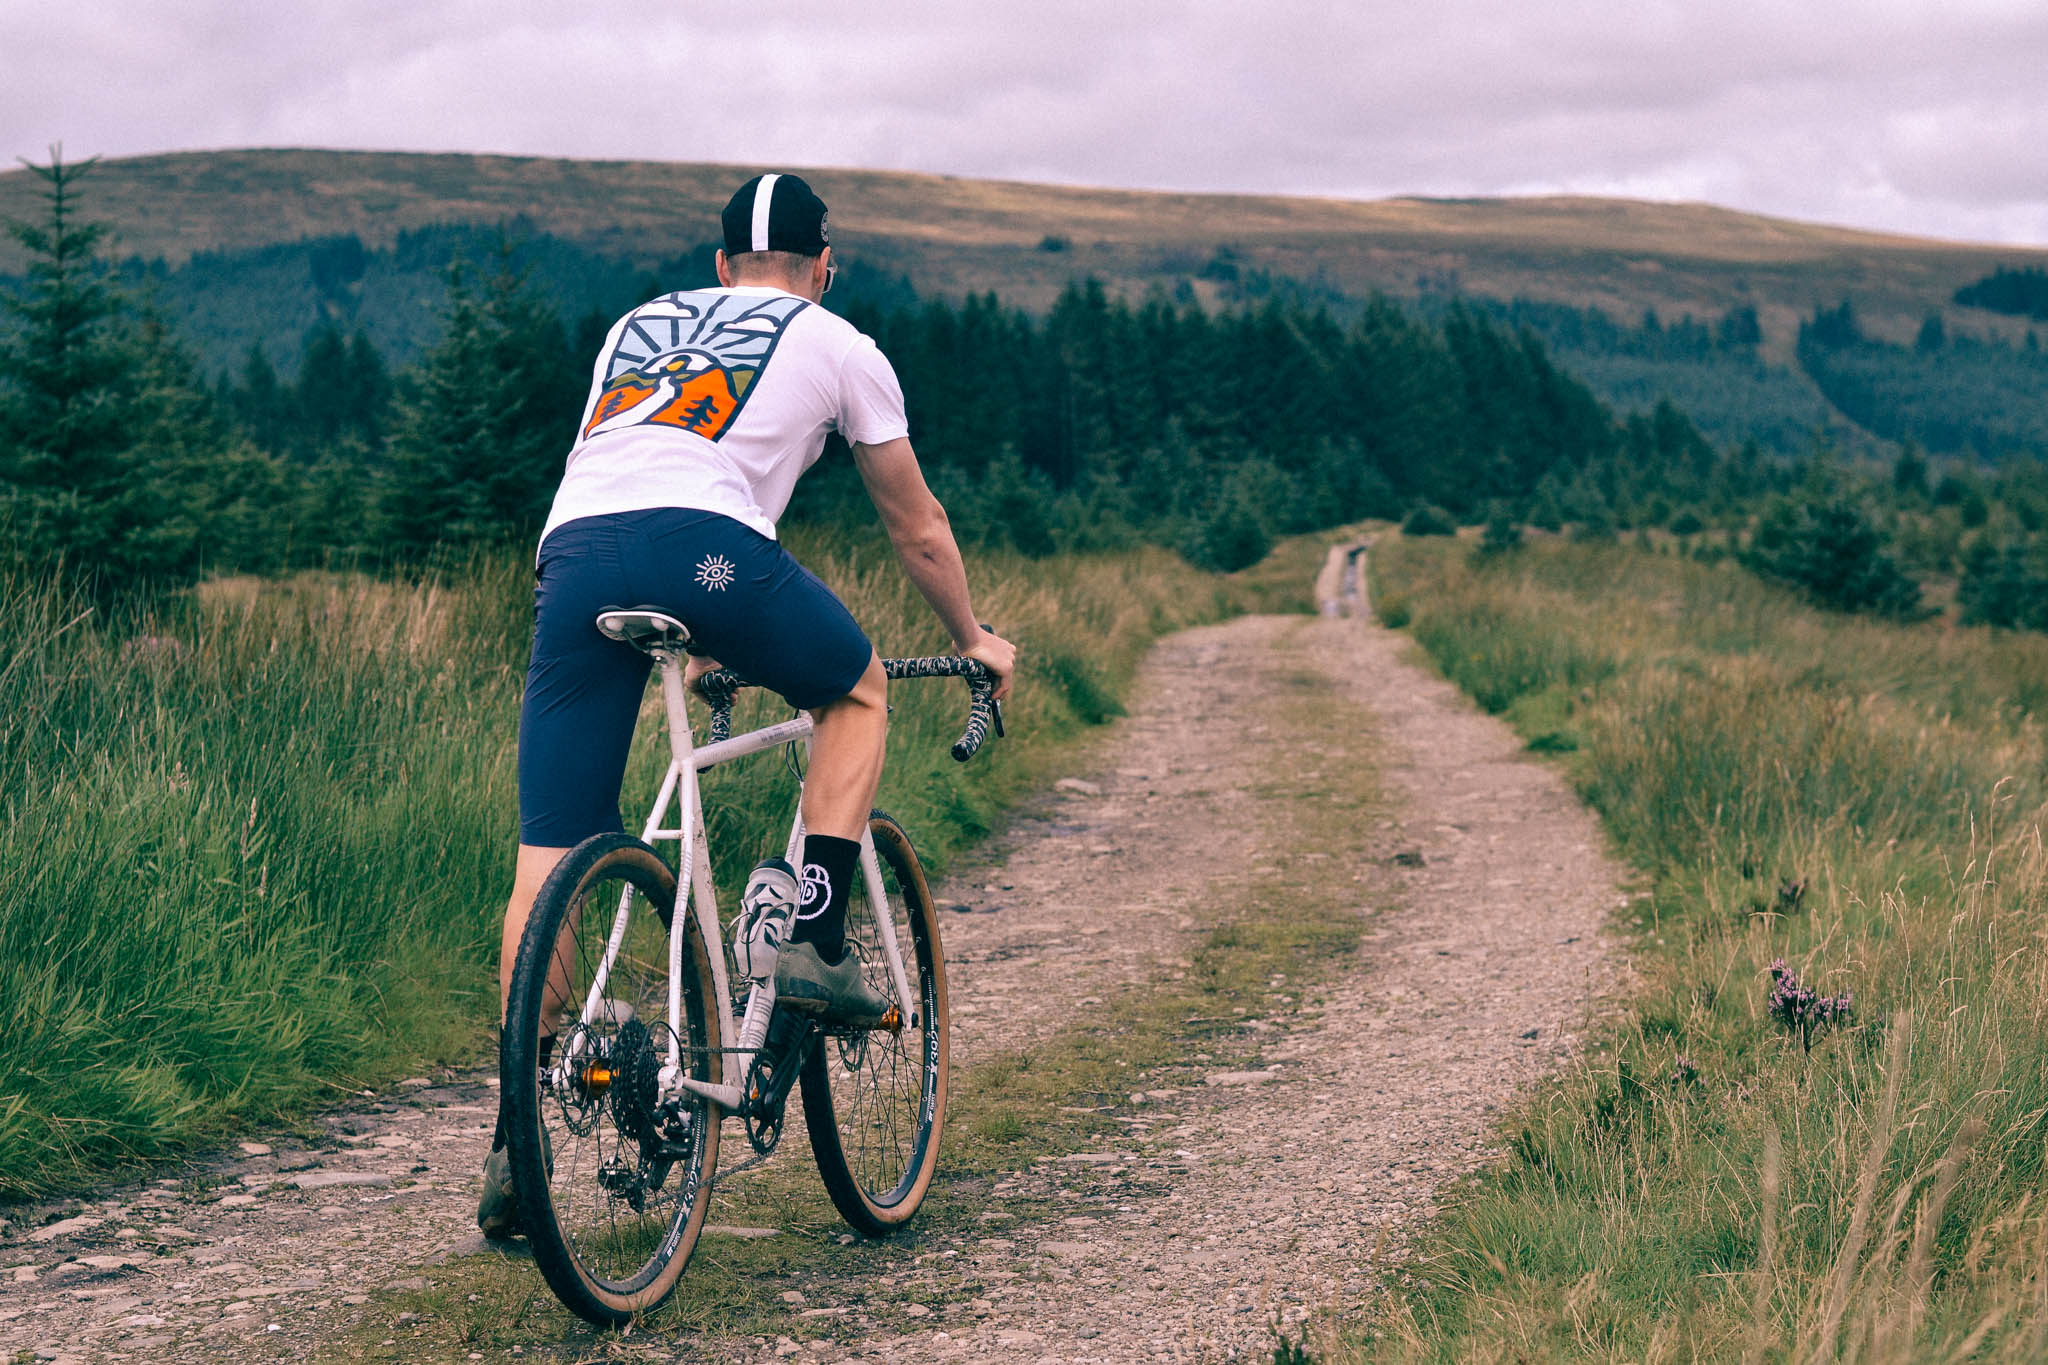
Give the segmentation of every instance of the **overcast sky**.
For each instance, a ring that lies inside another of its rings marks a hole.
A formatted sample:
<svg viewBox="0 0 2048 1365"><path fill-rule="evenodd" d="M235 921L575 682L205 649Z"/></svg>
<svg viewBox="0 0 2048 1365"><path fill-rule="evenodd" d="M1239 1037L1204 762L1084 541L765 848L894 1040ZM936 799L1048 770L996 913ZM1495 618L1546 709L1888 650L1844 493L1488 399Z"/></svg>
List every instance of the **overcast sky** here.
<svg viewBox="0 0 2048 1365"><path fill-rule="evenodd" d="M1425 0L928 3L894 0L605 5L466 0L286 0L285 4L0 0L0 153L38 157L56 140L74 157L249 146L315 146L890 168L1110 186L1375 197L1573 192L1708 201L1781 215L1955 238L2048 243L2048 0Z"/></svg>

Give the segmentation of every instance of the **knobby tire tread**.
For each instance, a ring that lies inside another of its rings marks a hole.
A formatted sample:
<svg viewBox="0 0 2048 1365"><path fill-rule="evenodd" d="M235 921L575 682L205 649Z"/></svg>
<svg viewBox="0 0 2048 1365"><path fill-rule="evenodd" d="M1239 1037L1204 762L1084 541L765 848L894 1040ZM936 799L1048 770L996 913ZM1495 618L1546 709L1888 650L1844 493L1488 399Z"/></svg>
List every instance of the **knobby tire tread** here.
<svg viewBox="0 0 2048 1365"><path fill-rule="evenodd" d="M517 953L500 1052L500 1095L506 1124L510 1162L522 1220L538 1268L563 1304L583 1319L602 1326L623 1326L668 1298L685 1269L706 1221L712 1176L716 1169L721 1112L713 1107L701 1134L703 1182L686 1214L682 1237L652 1280L630 1295L615 1294L596 1282L579 1261L555 1219L540 1136L542 1098L538 1086L538 1022L549 957L568 911L582 888L623 872L667 923L676 911L674 874L650 846L622 832L589 837L566 854L538 892ZM684 970L699 974L698 1005L706 1028L705 1046L722 1046L711 970L695 917L684 907L688 938L683 956ZM718 1060L713 1052L711 1080L718 1079Z"/></svg>

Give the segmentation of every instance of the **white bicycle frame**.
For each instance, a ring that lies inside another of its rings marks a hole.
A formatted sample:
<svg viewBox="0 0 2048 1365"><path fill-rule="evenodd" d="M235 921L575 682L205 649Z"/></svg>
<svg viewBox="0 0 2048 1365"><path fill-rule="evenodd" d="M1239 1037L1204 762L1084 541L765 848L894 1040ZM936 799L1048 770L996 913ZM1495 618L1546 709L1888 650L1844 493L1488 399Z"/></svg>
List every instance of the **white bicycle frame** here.
<svg viewBox="0 0 2048 1365"><path fill-rule="evenodd" d="M699 748L695 743L685 700L682 659L677 649L652 649L661 682L672 758L640 838L645 842L679 841L676 906L679 913L687 900L712 963L719 1036L724 1039L734 1018L723 928L719 920L704 824L699 775L713 766L799 742L808 756L813 727L809 713ZM671 916L668 971L669 1054L659 1076L663 1100L690 1091L731 1112L740 1108L745 1098L742 1084L703 1082L688 1075L681 1053L683 957L687 923L681 913ZM916 1025L918 1017L871 835L862 830L860 865L903 1022ZM719 1075L745 1077L765 1040L775 1001L773 976L753 983L736 1048L724 1051ZM633 888L623 890L606 948L591 978L582 1017L594 1017L628 928ZM792 865L799 865L804 834L800 783L797 809L784 855ZM674 827L663 826L673 801L678 814Z"/></svg>

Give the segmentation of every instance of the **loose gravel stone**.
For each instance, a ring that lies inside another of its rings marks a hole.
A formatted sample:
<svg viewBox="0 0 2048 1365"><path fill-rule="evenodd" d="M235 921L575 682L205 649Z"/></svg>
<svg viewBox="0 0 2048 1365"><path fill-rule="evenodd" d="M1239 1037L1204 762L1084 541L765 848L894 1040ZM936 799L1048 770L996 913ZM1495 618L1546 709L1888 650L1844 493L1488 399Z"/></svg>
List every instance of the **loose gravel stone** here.
<svg viewBox="0 0 2048 1365"><path fill-rule="evenodd" d="M302 1191L334 1187L385 1187L393 1184L393 1177L387 1173L364 1172L332 1172L325 1171L299 1175L292 1178L289 1183Z"/></svg>
<svg viewBox="0 0 2048 1365"><path fill-rule="evenodd" d="M1208 1086L1245 1086L1265 1084L1280 1079L1279 1074L1271 1071L1230 1071L1211 1074L1204 1078Z"/></svg>
<svg viewBox="0 0 2048 1365"><path fill-rule="evenodd" d="M29 1236L32 1242L45 1243L94 1229L102 1225L106 1219L81 1215L57 1221L31 1232Z"/></svg>

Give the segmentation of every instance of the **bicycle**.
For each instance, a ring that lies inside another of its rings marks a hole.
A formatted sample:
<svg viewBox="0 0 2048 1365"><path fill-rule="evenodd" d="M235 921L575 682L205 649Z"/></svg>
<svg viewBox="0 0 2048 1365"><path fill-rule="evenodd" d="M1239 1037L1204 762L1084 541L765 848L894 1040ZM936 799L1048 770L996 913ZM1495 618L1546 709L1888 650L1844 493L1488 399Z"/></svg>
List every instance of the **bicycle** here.
<svg viewBox="0 0 2048 1365"><path fill-rule="evenodd" d="M745 681L722 669L696 684L712 708L707 744L696 746L682 684L689 631L675 619L646 609L600 612L598 629L654 655L668 724L671 761L641 835L597 834L571 849L538 892L515 962L500 1053L501 1103L517 1203L537 1266L564 1306L599 1326L625 1325L672 1294L702 1233L714 1183L766 1159L779 1143L788 1093L799 1087L814 1157L833 1205L857 1232L883 1236L916 1214L936 1169L946 1096L949 1029L944 965L935 907L910 838L892 817L875 810L865 833L845 931L871 986L894 1003L876 1029L837 1027L775 1006L773 951L781 937L742 910L729 937L719 922L698 779L705 770L743 757L787 748L800 783L786 856L797 864L804 836L798 751L809 752L809 714L732 736L731 707ZM890 679L963 676L970 687L969 717L952 755L964 763L1002 723L991 674L973 659L945 657L884 660ZM727 1171L717 1169L725 1117L739 1116L753 1155ZM679 845L674 869L653 848L657 840Z"/></svg>

